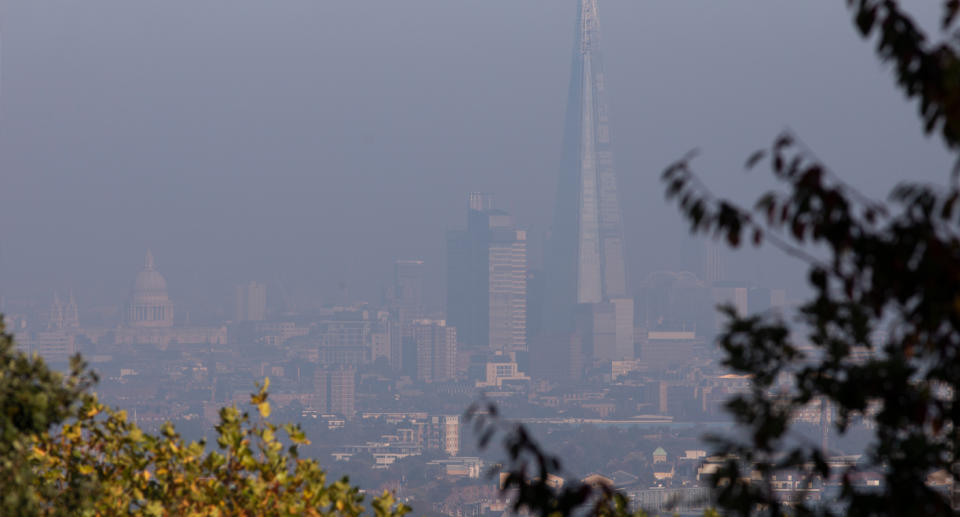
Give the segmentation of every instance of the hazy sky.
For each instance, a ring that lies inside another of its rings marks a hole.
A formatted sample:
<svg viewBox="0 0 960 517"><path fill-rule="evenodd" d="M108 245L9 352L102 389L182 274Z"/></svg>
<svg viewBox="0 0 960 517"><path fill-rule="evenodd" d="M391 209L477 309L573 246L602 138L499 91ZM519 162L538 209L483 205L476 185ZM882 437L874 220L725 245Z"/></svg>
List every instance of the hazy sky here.
<svg viewBox="0 0 960 517"><path fill-rule="evenodd" d="M544 232L551 216L574 29L576 0L142 0L5 0L0 7L0 292L9 298L38 297L73 288L82 305L121 304L149 246L176 300L188 307L226 307L235 284L252 278L283 286L295 297L334 300L341 280L355 297L376 300L396 258L422 258L431 265L430 302L439 309L444 229L464 224L467 191L489 191L535 235ZM905 103L868 45L855 36L842 1L755 1L602 0L600 12L613 132L633 279L675 265L686 231L675 208L664 203L658 176L663 167L692 147L700 147L699 171L717 191L748 202L769 183L761 172L743 173L743 159L789 124L837 171L872 195L883 196L898 178L944 180L950 160L937 143L921 138L914 107ZM731 274L770 284L791 283L784 260L737 254ZM913 2L932 12L936 2Z"/></svg>

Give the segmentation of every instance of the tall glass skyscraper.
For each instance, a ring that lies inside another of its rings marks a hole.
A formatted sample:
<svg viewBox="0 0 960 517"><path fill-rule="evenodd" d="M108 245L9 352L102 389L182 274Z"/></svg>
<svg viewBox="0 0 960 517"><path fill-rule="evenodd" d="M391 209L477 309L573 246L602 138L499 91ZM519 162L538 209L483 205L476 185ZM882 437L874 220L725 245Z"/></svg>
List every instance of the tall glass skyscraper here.
<svg viewBox="0 0 960 517"><path fill-rule="evenodd" d="M625 269L623 223L618 200L617 178L613 166L607 104L605 100L605 81L600 50L600 31L596 0L579 0L571 76L563 142L563 152L553 224L545 260L548 292L544 325L549 331L566 331L574 329L577 314L589 311L596 312L595 304L616 304L618 309L607 308L630 319L610 324L621 330L616 349L622 350L610 356L632 355L632 300L628 299L627 279Z"/></svg>

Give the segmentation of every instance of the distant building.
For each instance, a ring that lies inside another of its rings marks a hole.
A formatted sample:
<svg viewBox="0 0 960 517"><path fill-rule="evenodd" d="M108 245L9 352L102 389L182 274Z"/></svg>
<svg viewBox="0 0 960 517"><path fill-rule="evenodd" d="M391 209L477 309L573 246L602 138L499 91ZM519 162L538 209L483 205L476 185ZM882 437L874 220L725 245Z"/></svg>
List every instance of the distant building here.
<svg viewBox="0 0 960 517"><path fill-rule="evenodd" d="M527 313L526 268L527 252L526 231L512 229L512 224L502 228L494 229L489 247L489 322L488 326L489 345L492 350L516 351L525 350L527 345L526 323Z"/></svg>
<svg viewBox="0 0 960 517"><path fill-rule="evenodd" d="M314 401L312 409L324 413L332 413L349 418L353 417L355 413L355 398L356 370L347 366L342 366L331 368L322 368L317 370L314 377Z"/></svg>
<svg viewBox="0 0 960 517"><path fill-rule="evenodd" d="M168 297L166 280L156 269L152 253L147 251L143 270L137 276L125 311L127 327L139 328L172 327L174 323L174 306Z"/></svg>
<svg viewBox="0 0 960 517"><path fill-rule="evenodd" d="M254 335L257 342L264 344L276 346L284 343L291 338L303 336L307 335L310 331L309 327L302 326L298 327L295 322L258 322L254 327Z"/></svg>
<svg viewBox="0 0 960 517"><path fill-rule="evenodd" d="M76 345L75 334L66 330L61 329L57 330L40 331L28 334L25 338L19 338L20 345L25 348L28 353L36 353L48 361L53 362L65 362L78 351Z"/></svg>
<svg viewBox="0 0 960 517"><path fill-rule="evenodd" d="M513 218L505 212L493 208L492 194L471 193L469 199L467 229L447 232L447 319L457 328L460 342L470 349L502 350L515 351L526 349L527 327L527 237L525 231L516 229Z"/></svg>
<svg viewBox="0 0 960 517"><path fill-rule="evenodd" d="M648 331L640 343L640 360L653 371L663 371L690 363L694 358L694 346L698 337L691 331Z"/></svg>
<svg viewBox="0 0 960 517"><path fill-rule="evenodd" d="M364 309L346 308L335 312L322 320L315 323L313 332L305 338L310 347L316 346L319 363L326 365L334 365L343 364L358 365L372 362L382 355L389 353L384 344L389 343L391 328L387 312L376 312Z"/></svg>
<svg viewBox="0 0 960 517"><path fill-rule="evenodd" d="M236 287L236 307L235 320L239 322L250 321L258 322L266 320L266 285L261 283L253 281Z"/></svg>
<svg viewBox="0 0 960 517"><path fill-rule="evenodd" d="M424 314L423 299L424 265L423 260L399 260L394 263L393 285L390 303L401 325L408 325L414 320L422 318Z"/></svg>
<svg viewBox="0 0 960 517"><path fill-rule="evenodd" d="M49 308L46 314L46 330L51 331L69 329L74 329L79 327L79 319L78 308L72 293L70 294L67 304L62 303L58 294L54 293L53 299Z"/></svg>
<svg viewBox="0 0 960 517"><path fill-rule="evenodd" d="M393 283L389 290L387 302L389 306L393 324L386 349L388 353L387 357L392 368L413 375L414 363L415 359L410 352L413 346L412 325L413 321L423 318L424 313L423 296L424 262L420 260L399 260L394 262Z"/></svg>
<svg viewBox="0 0 960 517"><path fill-rule="evenodd" d="M415 348L416 374L417 379L424 382L440 382L453 379L456 375L457 329L452 326L448 326L445 320L422 319L413 321L411 327L411 335L412 343Z"/></svg>
<svg viewBox="0 0 960 517"><path fill-rule="evenodd" d="M711 291L696 275L688 271L657 271L648 275L641 284L637 300L637 326L650 330L677 331L693 331L708 332L713 328L715 312Z"/></svg>
<svg viewBox="0 0 960 517"><path fill-rule="evenodd" d="M609 112L605 99L606 84L600 49L600 28L595 0L580 1L572 69L553 223L544 258L546 287L543 328L550 333L573 332L577 324L588 323L591 331L582 334L585 348L591 349L596 359L621 359L632 329L633 311L626 311L627 304L614 301L628 299L624 230L611 142ZM621 316L630 321L616 322ZM583 306L597 305L596 309Z"/></svg>
<svg viewBox="0 0 960 517"><path fill-rule="evenodd" d="M576 382L581 381L584 373L585 359L582 337L576 333L542 333L532 339L530 346L530 374L537 379L544 379L559 382Z"/></svg>
<svg viewBox="0 0 960 517"><path fill-rule="evenodd" d="M653 459L653 463L665 463L667 460L667 454L666 450L661 447L657 447L652 454Z"/></svg>
<svg viewBox="0 0 960 517"><path fill-rule="evenodd" d="M124 314L124 325L112 332L116 344L133 345L149 344L164 347L174 344L227 344L227 330L225 326L215 327L182 327L174 328L174 305L168 295L166 281L156 268L152 253L147 251L143 269L137 275Z"/></svg>
<svg viewBox="0 0 960 517"><path fill-rule="evenodd" d="M458 415L442 415L430 417L427 445L427 449L440 450L449 456L455 456L459 453L460 447L460 420Z"/></svg>
<svg viewBox="0 0 960 517"><path fill-rule="evenodd" d="M485 364L481 379L477 381L476 386L479 387L500 388L507 384L524 384L529 383L530 379L527 375L520 371L516 360L509 354L496 354Z"/></svg>
<svg viewBox="0 0 960 517"><path fill-rule="evenodd" d="M633 300L628 298L619 298L604 302L582 304L578 307L577 322L577 332L581 337L585 349L594 362L603 362L617 360L629 360L634 358Z"/></svg>

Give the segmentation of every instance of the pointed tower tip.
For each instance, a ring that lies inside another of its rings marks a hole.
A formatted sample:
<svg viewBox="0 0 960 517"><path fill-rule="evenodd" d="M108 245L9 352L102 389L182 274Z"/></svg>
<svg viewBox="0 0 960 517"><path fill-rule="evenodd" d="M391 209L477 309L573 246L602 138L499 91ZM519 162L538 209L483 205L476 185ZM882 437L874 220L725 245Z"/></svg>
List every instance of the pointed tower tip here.
<svg viewBox="0 0 960 517"><path fill-rule="evenodd" d="M152 252L148 249L146 253L145 262L145 266L144 266L146 270L153 270L154 268L154 261L153 257Z"/></svg>

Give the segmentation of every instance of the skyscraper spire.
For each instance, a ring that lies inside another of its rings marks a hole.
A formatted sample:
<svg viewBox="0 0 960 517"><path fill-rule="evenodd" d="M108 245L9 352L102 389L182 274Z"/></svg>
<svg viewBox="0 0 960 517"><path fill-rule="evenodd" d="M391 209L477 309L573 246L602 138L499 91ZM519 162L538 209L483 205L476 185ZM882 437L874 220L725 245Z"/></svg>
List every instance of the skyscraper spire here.
<svg viewBox="0 0 960 517"><path fill-rule="evenodd" d="M563 156L558 185L554 221L550 239L547 286L553 291L548 297L550 303L545 322L555 330L569 328L576 305L599 303L627 297L627 282L625 268L622 218L619 206L616 175L613 166L607 104L605 100L605 81L600 50L600 28L597 16L597 0L578 0L579 7L563 144Z"/></svg>

